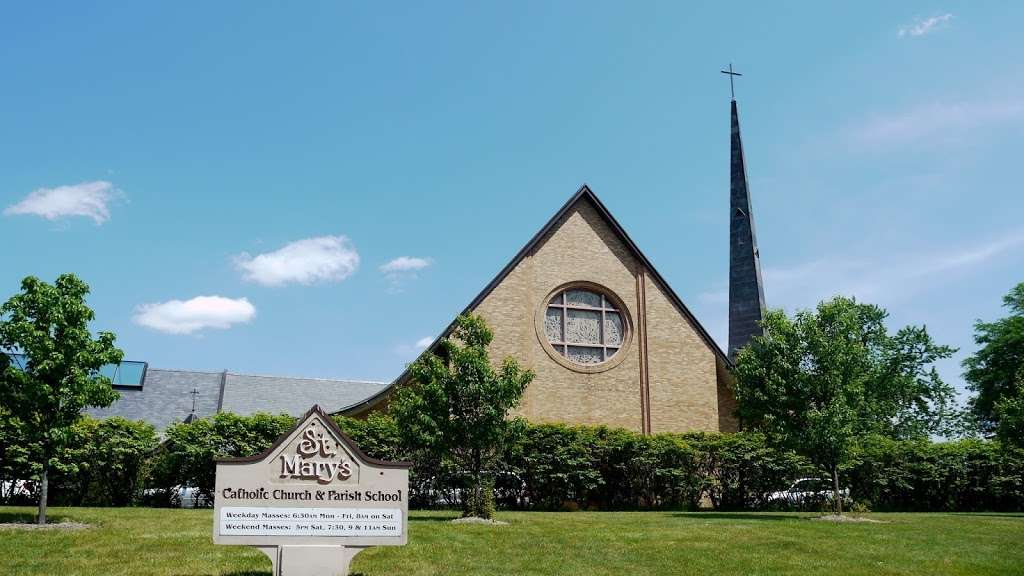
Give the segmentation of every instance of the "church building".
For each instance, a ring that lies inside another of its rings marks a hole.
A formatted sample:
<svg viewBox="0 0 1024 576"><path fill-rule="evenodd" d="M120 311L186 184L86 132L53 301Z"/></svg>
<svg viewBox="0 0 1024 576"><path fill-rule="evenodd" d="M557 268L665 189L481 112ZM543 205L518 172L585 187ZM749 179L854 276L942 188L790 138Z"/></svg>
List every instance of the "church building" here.
<svg viewBox="0 0 1024 576"><path fill-rule="evenodd" d="M732 360L737 350L761 333L764 299L736 102L731 102L729 350L723 351L590 188L583 185L463 310L483 316L495 335L489 351L495 364L510 356L537 375L525 392L518 414L535 423L552 422L620 427L643 433L736 430L735 403L730 386ZM150 369L142 362L129 382L115 381L122 398L109 408L88 410L98 416L118 415L152 422L161 430L173 423L227 411L245 414L264 412L300 415L315 402L333 413L359 417L387 407L390 396L410 379L408 370L391 383L307 379ZM423 354L428 354L452 329L451 324ZM132 363L121 363L119 375Z"/></svg>
<svg viewBox="0 0 1024 576"><path fill-rule="evenodd" d="M584 185L533 237L463 311L482 315L495 335L489 352L495 364L510 356L537 375L525 392L518 414L533 422L553 422L620 427L644 433L738 430L730 384L732 360L721 349L590 188ZM731 102L730 283L730 351L732 355L759 332L764 312L764 297L735 99ZM395 382L371 398L340 411L356 417L386 406L388 397L409 379L408 369Z"/></svg>
<svg viewBox="0 0 1024 576"><path fill-rule="evenodd" d="M557 422L621 427L645 433L734 429L731 394L727 382L730 361L589 187L583 185L464 310L483 316L495 335L489 352L496 364L508 355L537 374L525 393L518 413L533 422ZM345 410L345 414L358 415L375 407L409 378L406 372L391 387L362 404Z"/></svg>

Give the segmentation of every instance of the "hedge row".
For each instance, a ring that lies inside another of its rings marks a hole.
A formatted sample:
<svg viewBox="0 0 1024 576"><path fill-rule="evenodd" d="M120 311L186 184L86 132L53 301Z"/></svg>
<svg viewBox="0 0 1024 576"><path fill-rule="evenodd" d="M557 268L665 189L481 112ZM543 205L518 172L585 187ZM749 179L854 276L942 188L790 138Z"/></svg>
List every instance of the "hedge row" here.
<svg viewBox="0 0 1024 576"><path fill-rule="evenodd" d="M517 440L507 447L496 473L496 500L502 507L541 510L582 509L692 509L702 504L721 510L759 510L780 506L768 498L772 492L786 489L795 478L818 475L802 457L770 447L763 436L755 432L642 435L618 428L525 424ZM169 504L173 487L190 486L212 499L215 456L249 456L263 451L295 422L293 417L262 414L243 416L224 414L170 427L160 445L150 425L117 418L100 420L86 418L76 427L72 447L60 455L51 490L54 504L85 505ZM843 472L843 481L860 506L876 510L968 511L989 510L1024 511L1024 450L1005 448L993 441L969 440L938 443L876 439L865 443L856 464ZM463 478L446 462L421 461L412 468L411 487L413 507L457 506ZM368 455L388 460L408 458L400 446L398 430L389 416L373 415L365 420L338 418L338 423ZM1 451L0 479L31 477L33 470L20 467Z"/></svg>
<svg viewBox="0 0 1024 576"><path fill-rule="evenodd" d="M858 457L859 462L848 471L844 479L851 487L853 498L879 511L1024 511L1024 450L1001 445L997 442L972 439L950 442L906 441L900 442L877 437L867 443Z"/></svg>
<svg viewBox="0 0 1024 576"><path fill-rule="evenodd" d="M122 506L135 504L141 500L159 440L153 426L146 423L117 417L102 419L85 417L71 429L64 443L66 447L51 459L50 504L61 505ZM13 421L4 420L0 426L0 478L3 488L0 501L16 504L30 504L36 502L37 480L40 472L38 451L25 447L29 444L20 438L20 431Z"/></svg>
<svg viewBox="0 0 1024 576"><path fill-rule="evenodd" d="M526 427L520 439L508 450L505 458L504 483L499 482L499 497L506 505L545 510L564 508L611 509L695 509L705 497L717 509L750 509L764 507L771 492L781 488L807 468L806 462L792 454L768 448L762 435L747 432L735 434L662 434L647 436L621 429L546 424Z"/></svg>

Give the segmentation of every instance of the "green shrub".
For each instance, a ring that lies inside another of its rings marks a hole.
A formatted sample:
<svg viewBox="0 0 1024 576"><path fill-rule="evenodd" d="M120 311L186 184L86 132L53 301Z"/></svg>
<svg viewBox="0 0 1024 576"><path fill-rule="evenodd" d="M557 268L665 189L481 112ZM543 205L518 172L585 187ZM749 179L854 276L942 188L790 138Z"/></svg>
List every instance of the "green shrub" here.
<svg viewBox="0 0 1024 576"><path fill-rule="evenodd" d="M853 498L870 502L874 510L943 511L978 511L987 510L1016 511L1024 509L1024 451L990 441L971 439L947 442L911 441L897 441L885 438L871 438L857 455L857 462L848 472Z"/></svg>
<svg viewBox="0 0 1024 576"><path fill-rule="evenodd" d="M779 450L770 446L762 434L755 432L741 432L732 434L714 433L691 433L683 436L698 450L699 473L702 484L701 490L715 509L726 510L762 509L771 506L769 495L773 492L787 488L794 479L802 476L813 475L813 468L807 460L790 451Z"/></svg>
<svg viewBox="0 0 1024 576"><path fill-rule="evenodd" d="M274 415L259 413L248 416L241 416L230 413L219 413L212 417L198 419L190 423L179 423L168 428L165 433L165 441L154 457L149 488L168 490L176 486L195 487L207 501L212 501L214 487L216 458L251 456L268 449L277 438L295 424L296 418L286 415Z"/></svg>
<svg viewBox="0 0 1024 576"><path fill-rule="evenodd" d="M99 419L85 416L71 428L72 437L63 451L55 457L50 499L54 504L101 506L128 506L139 502L150 457L159 444L154 427L148 423L117 417Z"/></svg>
<svg viewBox="0 0 1024 576"><path fill-rule="evenodd" d="M510 446L504 458L506 469L504 474L499 475L499 499L504 505L553 510L561 508L564 502L571 501L578 505L586 502L596 488L604 482L593 458L595 439L588 429L557 424L526 426L516 442ZM514 495L510 499L507 495L510 491Z"/></svg>
<svg viewBox="0 0 1024 576"><path fill-rule="evenodd" d="M395 420L386 414L375 412L363 419L341 416L333 416L334 421L338 424L339 428L357 444L362 452L371 457L387 461L403 460L402 450L401 452L399 431Z"/></svg>
<svg viewBox="0 0 1024 576"><path fill-rule="evenodd" d="M703 501L720 510L761 510L788 506L770 501L770 493L786 489L795 478L819 475L804 458L769 446L763 435L755 432L644 435L623 429L555 424L530 425L519 420L516 433L494 472L497 507L556 510L694 509ZM53 479L54 503L77 505L125 505L139 502L143 479L153 492L178 486L196 487L205 497L212 497L216 457L257 455L294 424L294 417L262 414L243 416L224 413L167 429L165 442L157 450L152 426L119 418L85 419L76 426ZM950 442L906 441L869 437L841 477L859 510L896 511L1024 511L1024 450L981 439ZM464 483L453 463L427 454L411 452L402 445L395 421L386 414L373 414L364 420L335 416L335 420L368 456L386 460L413 460L409 501L413 507L461 507ZM7 474L32 474L12 458L0 467ZM15 438L17 427L9 425L6 437ZM16 454L9 445L0 454ZM808 510L823 502L807 503Z"/></svg>

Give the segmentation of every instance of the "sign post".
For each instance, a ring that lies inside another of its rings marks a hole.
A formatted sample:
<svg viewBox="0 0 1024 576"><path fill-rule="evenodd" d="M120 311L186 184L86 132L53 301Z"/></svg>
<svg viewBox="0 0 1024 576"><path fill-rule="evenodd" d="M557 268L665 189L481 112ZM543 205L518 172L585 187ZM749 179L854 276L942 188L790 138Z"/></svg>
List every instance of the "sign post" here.
<svg viewBox="0 0 1024 576"><path fill-rule="evenodd" d="M405 545L407 541L409 463L380 461L366 456L319 406L313 406L290 431L285 433L266 452L252 457L217 459L216 468L213 539L216 544L256 546L272 560L274 576L347 576L351 559L365 547L385 545Z"/></svg>

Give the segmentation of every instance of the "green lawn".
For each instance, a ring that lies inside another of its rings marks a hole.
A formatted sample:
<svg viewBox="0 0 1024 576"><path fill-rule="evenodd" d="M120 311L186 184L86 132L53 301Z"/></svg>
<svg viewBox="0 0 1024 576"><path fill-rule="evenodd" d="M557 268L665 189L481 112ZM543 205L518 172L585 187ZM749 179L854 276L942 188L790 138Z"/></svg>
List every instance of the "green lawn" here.
<svg viewBox="0 0 1024 576"><path fill-rule="evenodd" d="M451 512L413 512L409 524L409 546L367 549L353 561L353 572L370 575L561 575L608 576L740 574L866 574L1024 574L1024 515L972 514L870 514L888 524L837 524L809 521L807 514L743 513L501 513L510 526L450 525ZM267 576L271 564L261 553L245 547L213 546L211 539L212 513L206 510L106 509L52 509L55 518L93 524L93 528L76 532L0 530L0 565L5 575L133 575L198 575ZM26 508L0 508L0 523L29 519L32 511Z"/></svg>

